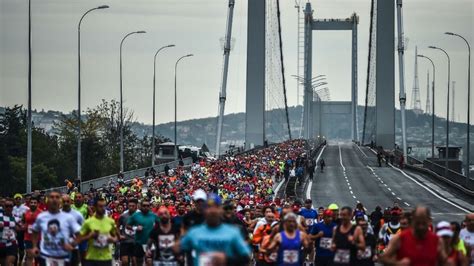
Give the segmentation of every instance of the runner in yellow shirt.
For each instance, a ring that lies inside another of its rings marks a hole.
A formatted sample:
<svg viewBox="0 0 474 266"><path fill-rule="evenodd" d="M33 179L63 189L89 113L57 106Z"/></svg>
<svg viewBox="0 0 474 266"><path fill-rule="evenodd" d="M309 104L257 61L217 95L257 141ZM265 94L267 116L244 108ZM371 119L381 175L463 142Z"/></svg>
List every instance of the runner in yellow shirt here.
<svg viewBox="0 0 474 266"><path fill-rule="evenodd" d="M91 217L85 221L81 229L79 239L75 242L80 242L88 239L88 249L86 257L86 266L108 266L112 265L112 253L109 244L113 243L117 241L115 221L105 215L105 211L106 203L105 199L98 199L95 204L96 211L94 216Z"/></svg>

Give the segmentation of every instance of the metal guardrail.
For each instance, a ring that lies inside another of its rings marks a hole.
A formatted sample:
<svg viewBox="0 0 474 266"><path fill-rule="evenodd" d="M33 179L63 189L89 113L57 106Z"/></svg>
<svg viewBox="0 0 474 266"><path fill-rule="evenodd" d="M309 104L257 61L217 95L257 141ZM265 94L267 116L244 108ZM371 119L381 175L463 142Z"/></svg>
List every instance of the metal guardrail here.
<svg viewBox="0 0 474 266"><path fill-rule="evenodd" d="M90 180L83 181L81 187L81 192L85 192L89 190L91 183L93 186L93 188L101 188L108 183L108 181L113 177L115 182L118 174L113 174L115 175L110 175ZM137 177L142 177L145 175L145 171L150 167L145 168L137 169L129 171L123 173L124 177L124 182L129 183L133 178ZM157 173L162 173L167 164L171 169L176 168L179 164L179 160L177 161L173 161L153 166L153 167ZM67 186L57 187L43 190L47 192L52 190L56 190L66 194L67 190ZM194 162L191 157L183 159L184 166L190 165Z"/></svg>
<svg viewBox="0 0 474 266"><path fill-rule="evenodd" d="M445 176L445 166L438 164L428 160L424 160L423 163L423 167L430 170L439 175L446 178L455 183L471 190L474 190L474 179L471 178L467 179L467 177L449 169L448 170L448 174L449 175Z"/></svg>

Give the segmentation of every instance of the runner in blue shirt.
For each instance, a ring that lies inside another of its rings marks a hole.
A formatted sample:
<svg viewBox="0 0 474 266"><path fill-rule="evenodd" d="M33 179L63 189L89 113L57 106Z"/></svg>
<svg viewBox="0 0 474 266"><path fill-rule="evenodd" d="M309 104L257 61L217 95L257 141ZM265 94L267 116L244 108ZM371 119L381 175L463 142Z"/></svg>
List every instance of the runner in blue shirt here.
<svg viewBox="0 0 474 266"><path fill-rule="evenodd" d="M232 225L222 223L221 218L223 214L223 210L221 206L221 199L215 194L208 195L207 206L205 213L205 223L191 228L175 246L175 250L177 253L181 251L188 252L194 251L196 255L194 256L193 265L246 265L250 259L251 251L248 245L243 238L238 228Z"/></svg>
<svg viewBox="0 0 474 266"><path fill-rule="evenodd" d="M329 209L324 211L323 216L323 222L314 224L311 231L311 239L315 241L316 254L315 259L315 266L324 266L331 265L333 260L334 254L330 249L332 241L333 231L336 224L332 220L333 212Z"/></svg>

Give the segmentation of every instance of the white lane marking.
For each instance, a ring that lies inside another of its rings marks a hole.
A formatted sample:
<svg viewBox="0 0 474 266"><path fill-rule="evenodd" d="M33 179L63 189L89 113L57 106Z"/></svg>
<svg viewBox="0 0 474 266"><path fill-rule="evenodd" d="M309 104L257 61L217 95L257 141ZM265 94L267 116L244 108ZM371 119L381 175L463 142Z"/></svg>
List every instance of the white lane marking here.
<svg viewBox="0 0 474 266"><path fill-rule="evenodd" d="M307 188L306 193L306 199L311 199L311 191L313 182L311 179L310 181ZM326 147L327 146L323 146L323 147L320 152L317 158L316 159L316 163L315 172L318 168L318 162L324 151ZM314 206L313 207L314 209Z"/></svg>
<svg viewBox="0 0 474 266"><path fill-rule="evenodd" d="M387 184L382 184L386 187L388 187Z"/></svg>
<svg viewBox="0 0 474 266"><path fill-rule="evenodd" d="M282 180L278 185L275 190L274 193L276 196L278 193L278 192L285 181L285 179L282 179Z"/></svg>
<svg viewBox="0 0 474 266"><path fill-rule="evenodd" d="M397 195L393 192L390 193L394 196Z"/></svg>
<svg viewBox="0 0 474 266"><path fill-rule="evenodd" d="M350 193L353 194L353 192L354 191L350 190Z"/></svg>
<svg viewBox="0 0 474 266"><path fill-rule="evenodd" d="M353 195L353 198L356 199L356 196Z"/></svg>
<svg viewBox="0 0 474 266"><path fill-rule="evenodd" d="M406 202L403 203L407 206L409 206L411 205Z"/></svg>
<svg viewBox="0 0 474 266"><path fill-rule="evenodd" d="M399 197L396 198L401 201L402 199Z"/></svg>
<svg viewBox="0 0 474 266"><path fill-rule="evenodd" d="M338 146L339 150L340 164L343 169L344 173L346 170L343 164L342 157L341 148L339 144Z"/></svg>
<svg viewBox="0 0 474 266"><path fill-rule="evenodd" d="M407 174L403 171L391 165L392 168L398 171L415 183L426 190L433 195L439 199L453 206L466 213L470 213L470 211L462 207L457 204L446 199L440 196L431 190L431 189L424 185L419 182L412 177Z"/></svg>
<svg viewBox="0 0 474 266"><path fill-rule="evenodd" d="M391 191L391 188L388 187L387 189L390 191Z"/></svg>
<svg viewBox="0 0 474 266"><path fill-rule="evenodd" d="M356 145L359 150L363 155L363 156L367 158L368 157L362 150L359 146L360 145Z"/></svg>

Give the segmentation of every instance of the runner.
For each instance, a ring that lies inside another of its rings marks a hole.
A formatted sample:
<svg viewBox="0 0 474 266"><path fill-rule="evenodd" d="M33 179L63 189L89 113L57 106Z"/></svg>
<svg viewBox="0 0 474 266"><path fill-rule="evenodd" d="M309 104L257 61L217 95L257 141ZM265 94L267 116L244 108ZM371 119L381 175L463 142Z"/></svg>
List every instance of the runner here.
<svg viewBox="0 0 474 266"><path fill-rule="evenodd" d="M127 224L129 217L133 215L137 211L138 199L130 199L128 202L128 210L123 213L119 219L120 245L120 261L123 266L128 266L133 256L134 246L134 240L135 232L134 228L130 229L127 228Z"/></svg>
<svg viewBox="0 0 474 266"><path fill-rule="evenodd" d="M283 231L276 235L270 245L267 249L267 253L277 250L278 257L277 260L277 265L282 266L298 266L303 264L304 259L302 251L302 248L306 249L310 248L310 241L306 233L298 229L297 220L297 215L291 212L283 216Z"/></svg>
<svg viewBox="0 0 474 266"><path fill-rule="evenodd" d="M17 233L20 229L20 222L21 220L13 215L13 210L14 204L11 199L6 199L3 205L3 212L0 212L0 232L1 236L0 241L0 264L10 266L15 265L15 260L18 252L18 248Z"/></svg>
<svg viewBox="0 0 474 266"><path fill-rule="evenodd" d="M204 222L204 215L205 203L207 199L207 196L205 192L201 189L197 189L193 194L193 199L195 204L195 208L191 211L186 214L183 219L183 225L182 229L184 233L185 232L191 228L193 226L201 224Z"/></svg>
<svg viewBox="0 0 474 266"><path fill-rule="evenodd" d="M406 230L399 234L392 237L384 253L380 258L380 262L386 265L400 265L423 266L429 266L442 265L446 262L447 256L444 251L443 244L433 232L429 231L429 225L431 218L430 210L427 207L417 206L412 214L412 226L410 230Z"/></svg>
<svg viewBox="0 0 474 266"><path fill-rule="evenodd" d="M443 243L444 252L448 256L447 258L446 265L455 266L468 266L468 261L467 257L463 255L460 251L456 250L455 246L456 246L453 240L454 233L452 231L450 223L445 221L437 223L436 230L436 234L440 239Z"/></svg>
<svg viewBox="0 0 474 266"><path fill-rule="evenodd" d="M327 266L332 265L334 254L331 250L331 245L332 241L333 231L336 225L332 220L333 212L330 210L325 210L323 213L323 223L317 223L312 227L311 234L311 239L315 242L316 254L314 262L315 266Z"/></svg>
<svg viewBox="0 0 474 266"><path fill-rule="evenodd" d="M465 256L467 256L466 246L464 242L460 237L461 225L457 222L451 222L450 225L451 225L451 229L453 232L453 238L454 248L459 251ZM468 257L467 257L468 259L470 258Z"/></svg>
<svg viewBox="0 0 474 266"><path fill-rule="evenodd" d="M365 246L365 250L358 250L357 252L356 265L361 266L374 266L375 264L374 262L378 259L376 253L376 243L377 245L376 237L371 233L369 233L369 223L364 219L358 219L357 224L359 226L362 228L363 233L366 247Z"/></svg>
<svg viewBox="0 0 474 266"><path fill-rule="evenodd" d="M38 208L38 198L34 196L30 199L29 206L29 210L23 215L22 224L24 227L25 232L24 237L24 242L26 254L26 258L25 262L26 266L30 266L33 265L35 254L32 253L32 248L33 246L31 238L33 233L32 229L34 224L37 217L42 211L42 210Z"/></svg>
<svg viewBox="0 0 474 266"><path fill-rule="evenodd" d="M474 266L474 213L471 213L466 215L465 220L465 228L460 231L460 238L464 241L467 251L467 255L470 260L470 266Z"/></svg>
<svg viewBox="0 0 474 266"><path fill-rule="evenodd" d="M356 257L357 250L365 250L365 242L362 229L358 226L351 224L352 209L348 206L341 208L340 215L340 224L334 229L332 242L331 247L334 253L333 266L342 265L355 265Z"/></svg>
<svg viewBox="0 0 474 266"><path fill-rule="evenodd" d="M76 239L76 243L86 240L88 241L88 248L85 262L85 266L112 266L112 253L109 245L117 241L115 224L114 220L106 216L105 215L105 211L106 203L105 199L98 199L95 204L95 214L84 222L80 232L80 236Z"/></svg>
<svg viewBox="0 0 474 266"><path fill-rule="evenodd" d="M397 208L396 210L395 208L390 211L390 220L389 222L384 224L380 230L378 238L379 238L379 250L383 252L388 245L392 237L398 233L401 229L400 224L400 220L401 210Z"/></svg>
<svg viewBox="0 0 474 266"><path fill-rule="evenodd" d="M33 247L31 251L35 254L40 256L39 261L41 265L65 265L66 262L69 262L70 252L73 248L70 242L70 236L73 235L77 236L80 230L80 226L71 215L64 213L60 211L61 194L56 191L51 191L48 195L47 200L48 210L39 214L33 226L32 243ZM39 241L39 236L41 233L41 240Z"/></svg>
<svg viewBox="0 0 474 266"><path fill-rule="evenodd" d="M79 211L72 209L71 206L72 202L70 197L67 195L63 195L62 198L62 212L71 215L74 219L81 227L84 222L84 219L82 215ZM74 250L72 252L71 261L71 265L74 266L79 265L80 259L81 257L79 251L79 246L74 246ZM82 244L86 246L86 243Z"/></svg>
<svg viewBox="0 0 474 266"><path fill-rule="evenodd" d="M323 158L321 158L319 162L320 166L320 172L323 173L324 171L324 167L326 166L325 162Z"/></svg>
<svg viewBox="0 0 474 266"><path fill-rule="evenodd" d="M75 193L74 201L74 205L70 206L73 207L71 208L78 211L82 215L83 219L87 219L89 215L89 211L88 207L84 202L84 198L83 194L78 192L79 193Z"/></svg>
<svg viewBox="0 0 474 266"><path fill-rule="evenodd" d="M147 257L151 257L154 249L155 253L153 259L153 266L177 266L182 259L178 256L174 254L173 247L180 236L180 229L178 225L173 224L171 220L171 216L167 208L161 207L158 212L158 214L160 221L155 227L151 233L147 245Z"/></svg>
<svg viewBox="0 0 474 266"><path fill-rule="evenodd" d="M29 209L23 201L23 196L20 194L15 194L14 197L14 201L15 205L12 212L15 217L21 221L22 218L25 213ZM19 255L16 259L17 259L16 265L20 264L17 262L21 262L23 261L25 248L24 243L24 235L25 231L21 226L17 231L17 236Z"/></svg>
<svg viewBox="0 0 474 266"><path fill-rule="evenodd" d="M306 199L304 203L304 207L300 209L299 215L303 216L304 217L306 226L308 230L306 231L309 233L318 216L318 212L314 209L312 207L312 200L310 199Z"/></svg>
<svg viewBox="0 0 474 266"><path fill-rule="evenodd" d="M142 265L145 254L145 250L150 234L154 227L155 223L159 222L158 216L150 211L150 201L146 198L141 201L140 207L140 212L136 212L128 218L127 227L129 230L133 230L133 227L136 226L135 241L134 252L133 256L136 261L136 265Z"/></svg>
<svg viewBox="0 0 474 266"><path fill-rule="evenodd" d="M190 229L181 240L176 243L175 248L175 252L190 252L194 251L195 255L193 259L193 265L210 265L214 266L231 265L246 265L249 261L251 252L247 244L242 237L238 229L230 225L224 224L221 221L223 211L221 205L221 200L216 194L210 194L207 201L207 207L205 211L205 223Z"/></svg>

